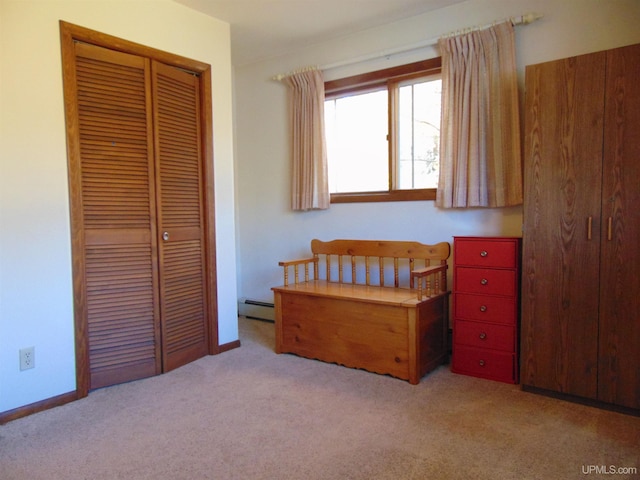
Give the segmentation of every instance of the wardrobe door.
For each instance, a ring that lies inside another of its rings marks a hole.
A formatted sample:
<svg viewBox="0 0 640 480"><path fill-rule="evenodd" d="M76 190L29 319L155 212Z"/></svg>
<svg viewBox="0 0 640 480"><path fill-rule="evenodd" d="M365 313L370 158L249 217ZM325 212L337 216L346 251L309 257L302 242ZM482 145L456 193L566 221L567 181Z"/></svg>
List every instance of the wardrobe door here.
<svg viewBox="0 0 640 480"><path fill-rule="evenodd" d="M526 67L525 197L524 209L521 346L521 383L525 385L592 398L597 397L598 313L599 291L598 287L601 183L605 55L598 53Z"/></svg>
<svg viewBox="0 0 640 480"><path fill-rule="evenodd" d="M599 356L599 400L633 408L640 408L640 217L638 211L640 201L640 111L640 44L608 51L607 74L603 178L602 215L604 226L601 237L602 241Z"/></svg>
<svg viewBox="0 0 640 480"><path fill-rule="evenodd" d="M204 356L208 350L208 327L206 297L206 277L205 234L203 209L202 146L200 127L200 81L199 76L153 61L153 89L155 129L156 176L160 268L160 282L163 370L168 371Z"/></svg>
<svg viewBox="0 0 640 480"><path fill-rule="evenodd" d="M79 270L84 273L84 278L76 278L76 296L80 291L85 296L89 373L89 389L95 388L154 375L160 372L158 290L156 247L154 182L151 118L150 81L150 64L146 59L76 42L75 46L76 60L77 116L80 156L70 160L81 164L69 166L74 175L70 180L72 192L74 216L74 245L80 246L80 254L74 253L74 261L82 263Z"/></svg>

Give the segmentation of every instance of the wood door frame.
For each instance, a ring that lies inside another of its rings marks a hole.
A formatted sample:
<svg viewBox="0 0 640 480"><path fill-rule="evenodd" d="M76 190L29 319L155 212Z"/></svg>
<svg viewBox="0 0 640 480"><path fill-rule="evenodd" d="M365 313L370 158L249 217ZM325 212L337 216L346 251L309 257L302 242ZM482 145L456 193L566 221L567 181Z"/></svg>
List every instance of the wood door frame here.
<svg viewBox="0 0 640 480"><path fill-rule="evenodd" d="M80 164L80 154L76 78L76 67L74 42L79 41L121 52L148 58L178 68L193 72L200 76L202 144L204 215L206 271L206 294L209 337L208 342L208 354L216 354L220 352L218 341L216 260L215 255L215 219L213 153L213 132L211 70L210 65L78 26L64 21L60 21L61 46L67 145L71 225L72 268L73 278L76 367L76 398L86 397L89 393L90 381L87 308L86 300L85 263L82 255L84 238L82 215L80 170L76 167Z"/></svg>

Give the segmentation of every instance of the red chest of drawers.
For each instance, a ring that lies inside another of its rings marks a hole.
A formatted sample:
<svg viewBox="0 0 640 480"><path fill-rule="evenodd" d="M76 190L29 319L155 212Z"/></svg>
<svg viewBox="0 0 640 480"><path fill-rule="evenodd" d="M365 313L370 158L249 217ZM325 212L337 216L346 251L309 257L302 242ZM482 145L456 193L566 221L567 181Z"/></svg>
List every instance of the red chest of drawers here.
<svg viewBox="0 0 640 480"><path fill-rule="evenodd" d="M453 349L452 372L510 383L518 383L519 276L520 270L521 238L516 237L454 237Z"/></svg>

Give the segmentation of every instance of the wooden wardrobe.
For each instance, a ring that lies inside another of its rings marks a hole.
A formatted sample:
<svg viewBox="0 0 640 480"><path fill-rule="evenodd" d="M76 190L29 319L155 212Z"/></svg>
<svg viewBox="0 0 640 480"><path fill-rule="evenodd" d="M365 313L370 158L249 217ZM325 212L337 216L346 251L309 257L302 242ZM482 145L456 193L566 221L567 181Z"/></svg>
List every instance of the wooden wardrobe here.
<svg viewBox="0 0 640 480"><path fill-rule="evenodd" d="M521 341L521 382L524 389L557 395L570 399L636 412L640 410L640 44L526 67L525 166Z"/></svg>
<svg viewBox="0 0 640 480"><path fill-rule="evenodd" d="M69 154L69 170L72 223L77 367L79 396L86 395L88 390L166 372L217 350L217 334L215 321L213 219L210 161L210 126L208 77L206 66L71 25L61 23ZM201 71L189 71L190 65Z"/></svg>

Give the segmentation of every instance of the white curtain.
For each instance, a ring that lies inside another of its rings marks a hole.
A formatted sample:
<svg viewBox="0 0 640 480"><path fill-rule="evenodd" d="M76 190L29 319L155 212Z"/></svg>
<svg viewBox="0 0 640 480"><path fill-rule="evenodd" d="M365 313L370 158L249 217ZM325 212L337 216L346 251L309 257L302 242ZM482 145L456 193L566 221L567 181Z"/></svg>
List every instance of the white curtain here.
<svg viewBox="0 0 640 480"><path fill-rule="evenodd" d="M324 82L322 72L315 69L292 74L282 79L288 87L291 137L292 171L292 210L326 209L330 207L330 197L328 185L327 160L324 121Z"/></svg>
<svg viewBox="0 0 640 480"><path fill-rule="evenodd" d="M498 207L522 204L522 176L517 77L515 58L514 30L511 22L505 22L486 29L452 37L440 39L439 43L442 59L443 98L442 105L440 159L440 175L437 193L436 206L443 208L468 207Z"/></svg>

